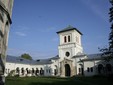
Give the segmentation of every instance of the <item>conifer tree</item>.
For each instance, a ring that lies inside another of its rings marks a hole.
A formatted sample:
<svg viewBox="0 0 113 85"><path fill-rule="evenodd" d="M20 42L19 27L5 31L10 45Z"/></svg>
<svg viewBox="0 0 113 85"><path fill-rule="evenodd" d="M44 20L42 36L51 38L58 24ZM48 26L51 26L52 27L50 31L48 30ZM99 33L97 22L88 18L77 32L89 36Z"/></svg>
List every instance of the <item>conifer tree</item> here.
<svg viewBox="0 0 113 85"><path fill-rule="evenodd" d="M109 48L110 56L113 57L113 0L110 0L111 6L109 10L110 11L109 14L110 19L109 20L111 24L109 36Z"/></svg>
<svg viewBox="0 0 113 85"><path fill-rule="evenodd" d="M102 53L102 57L103 57L105 61L111 61L109 60L113 59L113 0L109 0L109 1L111 5L111 7L109 9L109 21L111 25L110 29L109 38L109 47L107 47L100 49L99 47L99 49Z"/></svg>

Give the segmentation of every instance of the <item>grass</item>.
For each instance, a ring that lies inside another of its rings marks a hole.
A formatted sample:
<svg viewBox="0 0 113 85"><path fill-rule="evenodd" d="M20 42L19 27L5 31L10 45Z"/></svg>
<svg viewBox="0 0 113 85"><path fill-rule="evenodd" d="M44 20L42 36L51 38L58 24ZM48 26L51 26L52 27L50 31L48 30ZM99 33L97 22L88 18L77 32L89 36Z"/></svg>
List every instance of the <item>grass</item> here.
<svg viewBox="0 0 113 85"><path fill-rule="evenodd" d="M108 80L109 79L105 78L100 77L102 78L98 77L78 77L74 78L76 77L70 78L64 78L50 77L25 77L21 78L17 77L7 77L6 80L6 85L113 85L113 82Z"/></svg>

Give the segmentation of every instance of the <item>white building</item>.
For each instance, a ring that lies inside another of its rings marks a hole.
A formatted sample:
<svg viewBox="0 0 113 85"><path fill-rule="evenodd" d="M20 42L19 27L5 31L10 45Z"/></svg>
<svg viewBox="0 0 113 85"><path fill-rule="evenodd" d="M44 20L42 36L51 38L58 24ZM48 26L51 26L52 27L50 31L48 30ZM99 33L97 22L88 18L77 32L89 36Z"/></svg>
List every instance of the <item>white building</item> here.
<svg viewBox="0 0 113 85"><path fill-rule="evenodd" d="M101 54L95 54L87 55L83 53L83 49L82 45L81 40L82 33L77 29L71 26L68 26L68 27L62 30L57 32L57 35L58 33L60 39L60 43L58 47L59 53L60 54L56 56L48 59L31 60L27 60L19 57L7 56L6 71L5 75L7 76L9 74L13 73L14 75L25 76L62 76L60 77L73 76L82 75L87 76L91 76L99 74L110 73L108 74L113 73L113 62L111 61L110 61L106 63L104 61L101 57Z"/></svg>

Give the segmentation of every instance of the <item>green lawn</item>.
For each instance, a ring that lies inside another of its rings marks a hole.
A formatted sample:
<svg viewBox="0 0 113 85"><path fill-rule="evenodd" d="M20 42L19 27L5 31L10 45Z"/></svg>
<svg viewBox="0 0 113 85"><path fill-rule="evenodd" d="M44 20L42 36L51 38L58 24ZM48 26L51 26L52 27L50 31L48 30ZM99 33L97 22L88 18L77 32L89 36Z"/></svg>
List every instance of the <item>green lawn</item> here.
<svg viewBox="0 0 113 85"><path fill-rule="evenodd" d="M83 77L69 78L62 78L48 77L26 77L22 78L16 77L7 77L6 80L6 85L113 85L113 82L108 80L109 79L105 78L100 77L102 78L98 77L100 78L96 77Z"/></svg>

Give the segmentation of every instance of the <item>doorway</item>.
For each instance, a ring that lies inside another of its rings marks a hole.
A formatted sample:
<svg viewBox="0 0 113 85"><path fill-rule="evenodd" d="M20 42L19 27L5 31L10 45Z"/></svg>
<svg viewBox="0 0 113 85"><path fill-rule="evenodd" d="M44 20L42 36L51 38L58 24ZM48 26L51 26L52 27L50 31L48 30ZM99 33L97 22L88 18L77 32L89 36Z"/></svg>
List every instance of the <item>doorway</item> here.
<svg viewBox="0 0 113 85"><path fill-rule="evenodd" d="M65 76L70 76L71 72L71 70L69 64L65 64Z"/></svg>

